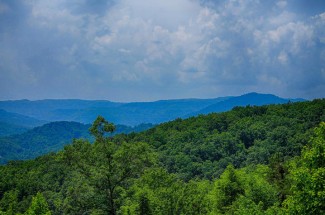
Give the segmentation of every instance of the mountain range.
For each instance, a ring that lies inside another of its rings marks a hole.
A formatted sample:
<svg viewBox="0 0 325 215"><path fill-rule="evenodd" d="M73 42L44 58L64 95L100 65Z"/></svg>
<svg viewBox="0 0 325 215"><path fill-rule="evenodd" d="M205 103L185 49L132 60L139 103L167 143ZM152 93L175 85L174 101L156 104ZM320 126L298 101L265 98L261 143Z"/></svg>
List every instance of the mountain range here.
<svg viewBox="0 0 325 215"><path fill-rule="evenodd" d="M0 163L5 163L10 160L30 159L43 154L60 150L67 144L71 143L72 139L77 138L84 138L91 140L88 129L97 116L101 115L111 122L117 125L115 134L137 132L143 131L153 127L156 124L173 120L177 118L188 118L194 116L216 112L225 112L237 106L257 106L269 104L281 104L290 102L302 101L302 99L286 99L268 94L249 93L241 96L233 97L223 97L211 99L195 99L163 100L152 102L143 102L121 103L106 101L66 100L45 100L31 101L27 100L9 101L0 101Z"/></svg>
<svg viewBox="0 0 325 215"><path fill-rule="evenodd" d="M32 101L28 100L0 101L0 122L5 122L26 127L26 121L28 127L32 127L50 122L59 121L73 121L87 124L93 122L99 114L109 121L118 124L133 126L145 123L157 124L179 118L186 118L193 116L215 112L222 112L230 110L236 106L276 104L280 104L299 101L303 101L303 99L289 99L281 98L275 95L267 94L250 93L239 96L232 96L207 99L188 99L162 100L151 102L136 102L124 103L101 100L76 100L72 99L60 100L42 100Z"/></svg>

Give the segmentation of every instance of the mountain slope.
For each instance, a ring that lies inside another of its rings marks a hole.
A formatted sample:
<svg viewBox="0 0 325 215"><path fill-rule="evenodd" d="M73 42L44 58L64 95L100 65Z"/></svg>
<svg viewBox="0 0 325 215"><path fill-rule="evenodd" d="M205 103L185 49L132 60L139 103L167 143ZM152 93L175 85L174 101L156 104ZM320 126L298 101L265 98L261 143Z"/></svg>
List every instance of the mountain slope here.
<svg viewBox="0 0 325 215"><path fill-rule="evenodd" d="M248 93L241 96L233 97L223 101L218 102L198 111L199 112L192 113L189 115L194 116L201 114L206 114L214 112L222 112L230 110L234 107L239 106L245 106L249 105L254 106L258 106L270 104L282 104L290 102L305 101L302 99L286 99L275 96L271 94Z"/></svg>
<svg viewBox="0 0 325 215"><path fill-rule="evenodd" d="M15 113L12 113L2 109L0 109L0 122L14 125L19 126L30 128L44 124L45 124L45 121L42 121L29 116L24 115Z"/></svg>
<svg viewBox="0 0 325 215"><path fill-rule="evenodd" d="M197 117L192 117L184 120L180 119L162 124L142 133L132 135L121 140L117 136L116 138L120 143L124 140L132 142L146 142L153 146L159 153L161 162L170 172L179 174L183 179L188 180L197 177L209 178L218 177L230 162L237 167L239 167L251 164L268 163L274 154L278 154L287 157L299 155L302 147L308 143L310 129L318 126L320 122L325 121L325 99L306 102L289 103L277 105L238 107L230 111L221 113L212 113L208 115L201 115Z"/></svg>
<svg viewBox="0 0 325 215"><path fill-rule="evenodd" d="M63 121L59 122L55 122L49 123L39 127L36 127L21 134L12 135L10 136L0 137L0 164L5 163L10 160L14 160L31 159L44 154L51 152L55 152L62 149L66 144L70 144L74 138L82 138L92 140L89 131L90 124L83 124L76 122L72 122ZM116 130L111 136L122 133L127 134L134 132L140 132L148 129L153 127L153 124L140 124L140 125L133 127L122 125L116 125Z"/></svg>
<svg viewBox="0 0 325 215"><path fill-rule="evenodd" d="M49 152L56 151L62 149L64 145L70 143L73 138L82 138L80 137L88 138L90 137L88 131L89 125L85 125L80 123L74 122L54 122L38 127L34 128L22 134L5 137L0 137L0 163L4 163L8 161L8 160L27 159L33 158Z"/></svg>
<svg viewBox="0 0 325 215"><path fill-rule="evenodd" d="M11 124L3 122L0 122L0 137L5 136L13 135L16 134L20 134L25 132L30 129L27 128L27 127Z"/></svg>

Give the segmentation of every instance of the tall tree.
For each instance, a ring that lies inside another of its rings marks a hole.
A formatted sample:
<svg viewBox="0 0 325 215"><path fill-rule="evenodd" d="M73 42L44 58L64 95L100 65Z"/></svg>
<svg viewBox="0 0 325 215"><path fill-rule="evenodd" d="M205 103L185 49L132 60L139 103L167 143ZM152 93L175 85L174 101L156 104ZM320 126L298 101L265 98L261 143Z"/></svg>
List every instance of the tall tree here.
<svg viewBox="0 0 325 215"><path fill-rule="evenodd" d="M68 146L65 151L69 154L66 154L67 161L82 174L88 180L84 183L88 183L93 189L96 196L87 196L90 198L96 198L95 205L97 213L110 214L115 215L121 203L121 193L130 185L131 179L139 177L145 168L155 163L155 155L148 144L140 142L141 143L127 143L129 142L118 143L112 142L110 138L107 134L113 132L115 128L113 124L106 121L103 117L99 116L94 122L90 130L96 139L94 145L89 148L90 145L76 142L75 145L70 146L70 148L75 146L75 149L68 150ZM78 149L83 150L87 150L80 153L78 152ZM88 156L82 156L86 154ZM75 154L74 156L71 152Z"/></svg>
<svg viewBox="0 0 325 215"><path fill-rule="evenodd" d="M297 167L292 172L292 177L293 185L292 187L293 195L288 198L285 203L288 207L289 214L325 214L325 188L324 184L325 180L325 122L322 122L319 127L315 129L315 137L311 139L311 145L304 148L302 155Z"/></svg>

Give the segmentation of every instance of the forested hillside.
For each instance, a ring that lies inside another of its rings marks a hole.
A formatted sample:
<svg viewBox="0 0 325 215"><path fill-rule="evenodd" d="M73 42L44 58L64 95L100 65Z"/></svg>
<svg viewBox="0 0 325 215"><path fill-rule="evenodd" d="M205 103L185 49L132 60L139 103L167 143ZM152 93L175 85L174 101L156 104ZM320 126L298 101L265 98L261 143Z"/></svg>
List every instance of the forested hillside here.
<svg viewBox="0 0 325 215"><path fill-rule="evenodd" d="M4 110L0 109L0 123L4 123L21 127L30 128L42 125L46 123L47 122L43 121L27 116L15 113L8 112Z"/></svg>
<svg viewBox="0 0 325 215"><path fill-rule="evenodd" d="M80 123L74 122L54 122L38 127L34 128L25 132L21 134L3 137L0 137L0 164L3 164L10 160L18 160L31 159L44 154L51 152L55 152L63 148L63 146L71 142L73 138L82 138L89 139L90 135L88 131L89 125L85 125Z"/></svg>
<svg viewBox="0 0 325 215"><path fill-rule="evenodd" d="M70 143L74 139L82 138L90 141L93 140L89 132L90 124L83 124L76 122L69 122L63 121L61 122L53 122L26 131L19 134L1 137L0 138L0 164L4 164L11 160L21 160L32 159L50 152L56 152L63 149L64 146ZM133 127L122 125L117 125L115 131L110 136L122 133L126 134L130 133L144 131L154 126L151 124L142 124ZM10 125L5 124L6 128L11 128Z"/></svg>
<svg viewBox="0 0 325 215"><path fill-rule="evenodd" d="M25 132L30 129L27 128L22 126L21 126L8 123L0 122L0 137L12 135L16 134L20 134Z"/></svg>
<svg viewBox="0 0 325 215"><path fill-rule="evenodd" d="M313 101L256 107L238 107L228 112L202 115L184 120L180 119L160 125L139 134L118 135L113 138L108 135L114 131L114 125L99 116L89 130L95 139L93 144L86 140L76 140L59 152L46 155L30 161L16 161L0 167L0 214L175 214L323 214L325 210L325 190L324 186L325 176L325 99Z"/></svg>
<svg viewBox="0 0 325 215"><path fill-rule="evenodd" d="M190 179L194 177L206 178L210 179L214 177L218 177L230 162L236 167L241 167L253 164L268 164L273 155L280 156L281 159L286 159L293 156L299 155L302 148L308 141L312 129L325 119L325 100L316 100L312 102L289 103L282 105L273 105L257 107L236 107L232 111L216 114L202 115L184 120L180 119L163 124L138 135L120 136L118 141L147 142L159 152L160 159L169 172L176 172L185 179Z"/></svg>

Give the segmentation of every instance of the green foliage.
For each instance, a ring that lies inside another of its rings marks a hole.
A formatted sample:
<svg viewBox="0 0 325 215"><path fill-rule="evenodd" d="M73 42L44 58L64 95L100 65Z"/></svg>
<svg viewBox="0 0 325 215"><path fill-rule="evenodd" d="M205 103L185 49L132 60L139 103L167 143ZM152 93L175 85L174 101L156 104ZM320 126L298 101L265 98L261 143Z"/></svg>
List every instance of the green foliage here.
<svg viewBox="0 0 325 215"><path fill-rule="evenodd" d="M98 116L92 125L89 129L90 133L97 139L95 140L101 141L105 133L110 133L114 132L115 128L115 126L111 123L110 123L103 118L102 116Z"/></svg>
<svg viewBox="0 0 325 215"><path fill-rule="evenodd" d="M206 180L192 180L183 185L183 189L181 190L181 194L178 205L179 210L181 213L179 214L189 215L193 215L208 214L211 210L212 203L211 202L208 194L212 190L213 186L211 182Z"/></svg>
<svg viewBox="0 0 325 215"><path fill-rule="evenodd" d="M173 175L168 174L167 171L161 168L153 168L145 171L141 178L135 181L134 185L130 188L129 193L125 194L129 197L126 198L122 207L121 208L122 214L140 214L141 206L143 210L142 198L146 198L147 206L153 214L172 214L176 212L176 206L178 195L178 191L181 186L181 182Z"/></svg>
<svg viewBox="0 0 325 215"><path fill-rule="evenodd" d="M31 204L31 205L26 212L25 215L51 215L51 213L50 211L47 203L46 200L42 194L38 192L35 197L33 197Z"/></svg>
<svg viewBox="0 0 325 215"><path fill-rule="evenodd" d="M239 215L253 215L251 214L257 215L261 215L265 214L262 208L263 208L263 204L259 203L260 204L257 204L252 200L249 198L244 197L246 196L239 196L239 197L232 205L224 214Z"/></svg>
<svg viewBox="0 0 325 215"><path fill-rule="evenodd" d="M168 174L163 168L153 168L146 171L135 183L127 193L128 197L124 202L124 204L121 208L123 214L143 214L142 211L146 208L146 213L157 214L207 214L210 210L211 206L208 194L212 188L211 182L207 181L199 181L193 180L187 183L185 183L176 178L174 174Z"/></svg>
<svg viewBox="0 0 325 215"><path fill-rule="evenodd" d="M238 172L236 172L233 166L231 165L230 164L221 176L220 179L216 181L215 185L215 189L216 201L215 203L217 211L223 213L229 209L229 208L232 204L239 196L244 194L245 191L241 180L240 180Z"/></svg>
<svg viewBox="0 0 325 215"><path fill-rule="evenodd" d="M207 179L212 179L220 176L230 162L237 168L255 164L269 164L271 157L278 153L284 153L283 161L287 161L292 157L300 155L301 149L307 144L312 129L320 123L325 117L325 99L310 102L290 103L282 105L272 105L260 107L236 107L232 111L216 114L202 115L184 120L180 119L160 125L142 133L124 136L117 138L132 142L137 141L146 142L153 146L158 152L160 160L170 173L176 173L182 179L188 181L196 177Z"/></svg>
<svg viewBox="0 0 325 215"><path fill-rule="evenodd" d="M4 193L4 194L0 202L0 208L5 211L7 215L13 215L17 213L18 211L18 191L16 190L11 190L9 191Z"/></svg>
<svg viewBox="0 0 325 215"><path fill-rule="evenodd" d="M216 214L264 214L268 208L275 206L278 203L276 187L268 182L269 175L271 170L266 165L251 166L240 169L236 169L230 164L223 173L220 178L216 180L214 188L210 195L214 206L212 211Z"/></svg>
<svg viewBox="0 0 325 215"><path fill-rule="evenodd" d="M324 162L324 145L325 123L320 123L325 117L325 100L281 105L272 105L260 107L239 107L230 112L190 118L186 120L180 119L157 126L147 131L136 134L109 136L115 127L100 116L90 129L96 139L94 143L81 139L76 139L59 152L50 154L27 161L13 161L0 167L0 214L48 213L55 214L178 214L273 214L324 214ZM316 134L311 133L317 125Z"/></svg>
<svg viewBox="0 0 325 215"><path fill-rule="evenodd" d="M315 136L311 140L311 144L305 147L303 151L300 159L296 165L295 163L292 171L291 169L292 177L292 195L287 199L285 203L288 208L289 214L325 214L325 189L324 185L325 179L325 122L322 122L319 127L315 129Z"/></svg>
<svg viewBox="0 0 325 215"><path fill-rule="evenodd" d="M154 164L156 159L155 154L146 143L115 143L110 141L110 138L105 135L105 132L114 132L114 126L99 116L90 129L91 133L97 138L93 146L87 142L77 141L72 145L66 147L62 155L64 159L73 171L71 177L79 180L69 186L65 194L69 199L66 200L68 204L65 204L65 211L68 213L84 213L88 211L95 213L115 214L120 206L120 198L126 187L128 187L132 179L139 177L142 172L148 167ZM71 186L76 187L71 190Z"/></svg>

